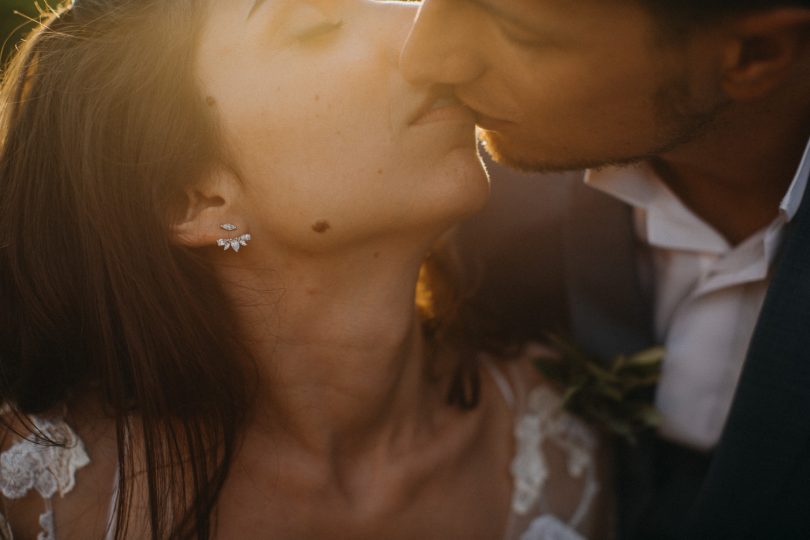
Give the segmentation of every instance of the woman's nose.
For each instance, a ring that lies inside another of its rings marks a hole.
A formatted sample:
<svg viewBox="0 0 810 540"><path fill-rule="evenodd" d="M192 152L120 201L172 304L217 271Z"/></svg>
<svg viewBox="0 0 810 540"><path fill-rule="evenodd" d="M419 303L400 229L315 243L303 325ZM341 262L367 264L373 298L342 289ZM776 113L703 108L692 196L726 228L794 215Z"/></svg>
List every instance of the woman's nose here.
<svg viewBox="0 0 810 540"><path fill-rule="evenodd" d="M467 0L424 0L400 55L400 68L406 80L413 84L424 84L461 85L472 81L479 77L483 70L483 62L479 55L476 32L473 25L474 21L467 17L472 3Z"/></svg>
<svg viewBox="0 0 810 540"><path fill-rule="evenodd" d="M383 43L386 50L386 56L391 55L398 64L401 51L417 13L419 4L415 2L397 2L372 0L372 6L381 9L384 13L383 19L385 23L376 29L379 40Z"/></svg>

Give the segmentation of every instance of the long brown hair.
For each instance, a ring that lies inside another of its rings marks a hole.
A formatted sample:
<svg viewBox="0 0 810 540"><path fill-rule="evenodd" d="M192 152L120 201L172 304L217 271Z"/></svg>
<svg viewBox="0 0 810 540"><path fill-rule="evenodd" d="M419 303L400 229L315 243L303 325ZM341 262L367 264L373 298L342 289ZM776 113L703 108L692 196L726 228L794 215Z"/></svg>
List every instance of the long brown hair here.
<svg viewBox="0 0 810 540"><path fill-rule="evenodd" d="M80 0L74 10L65 4L47 16L26 39L5 72L0 93L0 407L10 408L18 418L50 411L76 397L92 393L116 423L119 493L116 512L117 538L126 536L135 470L146 473L151 538L208 538L212 532L211 513L228 471L250 398L244 364L245 352L234 342L228 303L210 267L195 251L172 245L168 232L182 205L185 189L224 157L216 123L193 82L194 55L205 3L198 0Z"/></svg>

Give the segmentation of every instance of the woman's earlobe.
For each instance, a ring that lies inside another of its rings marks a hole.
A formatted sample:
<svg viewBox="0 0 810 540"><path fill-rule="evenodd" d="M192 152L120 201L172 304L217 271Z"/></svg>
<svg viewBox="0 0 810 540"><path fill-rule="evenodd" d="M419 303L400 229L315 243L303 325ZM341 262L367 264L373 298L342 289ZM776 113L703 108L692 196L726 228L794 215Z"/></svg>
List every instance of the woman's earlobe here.
<svg viewBox="0 0 810 540"><path fill-rule="evenodd" d="M244 228L244 224L234 217L239 215L234 201L236 194L226 186L219 184L204 187L191 187L187 190L185 198L185 208L180 208L182 217L173 224L172 231L172 241L177 244L192 247L217 246L219 240L225 236L224 232L230 230L226 227Z"/></svg>
<svg viewBox="0 0 810 540"><path fill-rule="evenodd" d="M231 250L237 254L242 247L247 247L253 236L249 233L237 233L239 227L230 223L220 224L217 229L205 226L201 230L196 223L189 222L175 224L173 235L173 239L176 244L188 247L206 247L217 246L222 248L226 251Z"/></svg>

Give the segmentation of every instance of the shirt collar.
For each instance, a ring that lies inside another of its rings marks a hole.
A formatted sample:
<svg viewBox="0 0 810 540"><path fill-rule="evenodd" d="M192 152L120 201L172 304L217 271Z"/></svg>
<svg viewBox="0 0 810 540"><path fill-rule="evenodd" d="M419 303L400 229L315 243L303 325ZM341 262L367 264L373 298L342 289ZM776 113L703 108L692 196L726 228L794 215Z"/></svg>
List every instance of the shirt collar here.
<svg viewBox="0 0 810 540"><path fill-rule="evenodd" d="M796 174L787 192L780 205L780 209L788 221L792 220L796 214L802 201L810 175L810 141L809 139Z"/></svg>
<svg viewBox="0 0 810 540"><path fill-rule="evenodd" d="M686 207L680 200L659 178L651 166L645 162L626 166L613 166L600 169L587 171L585 178L586 184L624 202L641 211L638 232L642 239L654 246L668 249L719 254L726 252L730 246L723 237Z"/></svg>
<svg viewBox="0 0 810 540"><path fill-rule="evenodd" d="M661 180L649 164L644 162L628 166L614 166L586 171L585 179L586 184L643 211L643 234L649 243L659 247L719 254L727 252L731 247L723 237L689 210ZM796 173L780 205L780 224L792 220L802 201L810 175L810 139Z"/></svg>

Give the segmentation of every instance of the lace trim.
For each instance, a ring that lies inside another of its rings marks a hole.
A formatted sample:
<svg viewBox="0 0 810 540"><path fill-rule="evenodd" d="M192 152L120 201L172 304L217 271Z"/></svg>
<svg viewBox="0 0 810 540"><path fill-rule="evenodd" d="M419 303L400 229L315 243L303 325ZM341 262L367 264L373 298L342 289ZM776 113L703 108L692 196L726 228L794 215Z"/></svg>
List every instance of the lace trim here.
<svg viewBox="0 0 810 540"><path fill-rule="evenodd" d="M520 540L585 540L585 538L555 517L550 515L544 515L534 520L528 529L521 535Z"/></svg>
<svg viewBox="0 0 810 540"><path fill-rule="evenodd" d="M37 540L56 540L54 517L50 499L46 501L46 511L39 516L39 524L41 528L41 532L37 535Z"/></svg>
<svg viewBox="0 0 810 540"><path fill-rule="evenodd" d="M569 522L569 526L576 528L585 516L598 489L593 456L596 446L596 438L584 424L572 415L562 410L560 397L547 386L539 386L530 391L527 398L527 410L517 421L514 432L516 440L517 449L515 457L511 465L511 471L515 480L512 503L512 510L519 515L526 515L539 499L549 474L548 466L542 450L543 443L549 439L567 452L567 471L572 478L580 478L586 474L585 489L579 505ZM552 535L547 538L558 538Z"/></svg>
<svg viewBox="0 0 810 540"><path fill-rule="evenodd" d="M63 497L75 487L75 471L91 463L82 442L67 424L34 417L31 422L43 436L60 444L59 446L37 444L27 439L22 440L0 455L0 490L7 499L18 499L24 497L31 489L35 489L45 500L53 497L57 492Z"/></svg>
<svg viewBox="0 0 810 540"><path fill-rule="evenodd" d="M61 446L40 444L24 439L18 442L0 455L0 491L7 499L20 499L26 496L31 490L35 490L45 500L45 511L38 517L41 530L37 540L56 540L51 499L58 493L62 498L75 487L75 475L77 470L89 464L90 461L82 442L72 429L64 422L55 422L39 417L30 418L39 435L55 442ZM4 517L0 514L0 532L6 533L8 538L12 538L10 527Z"/></svg>

